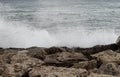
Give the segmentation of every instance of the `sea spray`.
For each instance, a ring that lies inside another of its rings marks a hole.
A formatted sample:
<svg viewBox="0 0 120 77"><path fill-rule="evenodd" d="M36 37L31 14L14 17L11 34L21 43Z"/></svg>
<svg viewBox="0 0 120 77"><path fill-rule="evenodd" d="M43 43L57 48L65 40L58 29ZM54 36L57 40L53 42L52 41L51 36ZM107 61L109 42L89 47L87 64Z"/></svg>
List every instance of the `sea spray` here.
<svg viewBox="0 0 120 77"><path fill-rule="evenodd" d="M101 30L92 30L94 31L85 30L84 28L80 29L82 28L76 29L73 28L69 29L64 29L60 28L62 29L55 31L57 32L50 32L46 30L38 29L32 29L28 27L27 28L27 24L24 24L20 23L16 24L8 22L1 20L0 21L0 47L23 47L38 46L42 47L59 46L67 46L71 47L75 46L86 47L90 47L96 45L107 44L114 43L117 37L117 36L114 31L104 30L105 29ZM23 25L25 26L20 26Z"/></svg>
<svg viewBox="0 0 120 77"><path fill-rule="evenodd" d="M66 6L63 6L67 8L56 7L58 6L54 3L55 4L54 9L52 6L48 8L48 7L42 8L42 9L38 7L37 10L39 9L40 10L36 12L30 11L32 9L26 9L26 10L22 8L17 9L9 4L10 3L0 3L0 47L8 48L9 47L25 47L23 48L34 46L44 47L59 46L63 46L74 47L72 46L79 47L90 47L96 45L107 44L114 43L118 35L116 34L115 29L108 27L110 28L99 27L102 29L96 28L99 22L103 23L101 21L97 21L95 17L95 19L93 23L92 17L94 20L93 15L88 21L86 17L88 17L85 10L82 10L79 15L79 10L76 11L74 8L74 12L72 8L69 7L68 9ZM94 25L95 25L94 22L97 23L96 26L96 27L92 27L87 24ZM25 16L29 17L27 21L26 17L24 22L24 18ZM90 10L86 12L89 14L89 13ZM92 15L92 12L90 12L90 15ZM48 1L48 5L49 7L49 2ZM36 26L35 24L37 24L37 28ZM20 7L20 4L19 6L16 7ZM107 23L109 22L104 21ZM63 3L59 4L62 5L62 4ZM82 15L82 16L80 15L81 13ZM87 8L82 8L85 9ZM29 18L32 17L34 18ZM18 20L17 18L18 16Z"/></svg>

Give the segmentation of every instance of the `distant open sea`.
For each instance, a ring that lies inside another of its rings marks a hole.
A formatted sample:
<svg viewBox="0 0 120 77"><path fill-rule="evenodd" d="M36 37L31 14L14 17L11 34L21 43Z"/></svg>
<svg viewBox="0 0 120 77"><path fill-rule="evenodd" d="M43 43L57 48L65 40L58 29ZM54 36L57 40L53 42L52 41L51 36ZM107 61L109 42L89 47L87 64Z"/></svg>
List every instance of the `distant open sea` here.
<svg viewBox="0 0 120 77"><path fill-rule="evenodd" d="M43 47L58 46L65 46L72 47L76 46L85 47L89 47L100 44L107 44L114 43L117 37L119 36L120 32L120 0L0 0L0 47L22 47L39 46Z"/></svg>

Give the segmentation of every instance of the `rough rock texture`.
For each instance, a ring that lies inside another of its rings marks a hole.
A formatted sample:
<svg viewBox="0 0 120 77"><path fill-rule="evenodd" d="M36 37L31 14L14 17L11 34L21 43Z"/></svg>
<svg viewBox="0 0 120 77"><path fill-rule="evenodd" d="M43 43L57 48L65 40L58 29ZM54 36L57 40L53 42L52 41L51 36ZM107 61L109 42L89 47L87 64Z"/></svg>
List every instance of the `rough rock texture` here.
<svg viewBox="0 0 120 77"><path fill-rule="evenodd" d="M43 59L41 60L45 59L45 57L47 53L44 49L45 48L36 47L33 47L26 49L30 52L27 52L28 55L32 57L38 58L39 59ZM33 53L33 51L34 51L34 52Z"/></svg>
<svg viewBox="0 0 120 77"><path fill-rule="evenodd" d="M92 55L92 57L96 58L102 62L102 63L107 62L114 62L120 64L120 53L115 52L111 50L105 50L107 51L103 51L99 53Z"/></svg>
<svg viewBox="0 0 120 77"><path fill-rule="evenodd" d="M97 61L96 60L93 60L89 61L83 61L76 63L74 63L73 67L76 68L80 68L89 69L93 69L97 67Z"/></svg>
<svg viewBox="0 0 120 77"><path fill-rule="evenodd" d="M102 74L91 73L89 76L86 77L118 77L120 76L115 76Z"/></svg>
<svg viewBox="0 0 120 77"><path fill-rule="evenodd" d="M116 41L116 43L120 48L120 36L119 36Z"/></svg>
<svg viewBox="0 0 120 77"><path fill-rule="evenodd" d="M85 69L78 69L72 68L58 67L49 66L45 67L47 66L43 66L41 67L35 67L32 69L33 70L29 72L29 76L32 77L85 77L89 74L88 73Z"/></svg>
<svg viewBox="0 0 120 77"><path fill-rule="evenodd" d="M45 48L39 47L23 48L8 48L6 49L0 48L0 77L120 77L120 39L118 38L117 42L113 44L105 45L99 45L89 48L81 48L77 47L72 48L64 47L55 47Z"/></svg>
<svg viewBox="0 0 120 77"><path fill-rule="evenodd" d="M15 54L10 57L10 63L6 64L8 63L5 64L4 71L3 75L6 77L10 77L8 76L12 77L10 76L20 77L26 72L30 71L34 66L39 66L37 65L41 66L44 62L36 58L35 58L28 56L26 55L28 54L24 54L28 51L19 51L19 52Z"/></svg>
<svg viewBox="0 0 120 77"><path fill-rule="evenodd" d="M59 66L68 66L68 67L72 65L74 64L72 63L75 63L79 61L84 61L88 60L83 54L74 52L75 53L65 52L60 52L62 53L50 54L52 55L47 55L44 61L46 64L55 64Z"/></svg>
<svg viewBox="0 0 120 77"><path fill-rule="evenodd" d="M120 72L119 65L118 65L115 63L103 63L98 70L99 75L100 74L104 74L116 76L120 76Z"/></svg>

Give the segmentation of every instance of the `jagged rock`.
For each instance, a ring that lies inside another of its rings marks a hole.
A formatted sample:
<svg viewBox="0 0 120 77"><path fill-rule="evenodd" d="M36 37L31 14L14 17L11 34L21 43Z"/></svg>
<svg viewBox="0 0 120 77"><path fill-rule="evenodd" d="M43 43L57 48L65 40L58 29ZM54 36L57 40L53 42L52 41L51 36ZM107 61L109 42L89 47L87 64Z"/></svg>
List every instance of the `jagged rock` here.
<svg viewBox="0 0 120 77"><path fill-rule="evenodd" d="M105 50L107 51L100 52L96 54L95 54L91 56L98 59L98 62L99 60L103 63L108 62L114 62L120 64L120 53L115 52L111 50Z"/></svg>
<svg viewBox="0 0 120 77"><path fill-rule="evenodd" d="M120 36L119 36L116 41L116 43L120 48Z"/></svg>
<svg viewBox="0 0 120 77"><path fill-rule="evenodd" d="M64 48L58 47L53 47L49 48L47 48L44 50L48 53L46 54L54 54L60 52L66 52Z"/></svg>
<svg viewBox="0 0 120 77"><path fill-rule="evenodd" d="M120 49L119 49L114 52L120 53Z"/></svg>
<svg viewBox="0 0 120 77"><path fill-rule="evenodd" d="M44 49L44 48L37 47L34 47L26 49L28 50L28 53L27 54L32 57L38 58L39 59L44 60L45 57L47 53L46 52Z"/></svg>
<svg viewBox="0 0 120 77"><path fill-rule="evenodd" d="M18 63L14 63L16 64L10 64L6 65L6 68L3 75L5 77L21 77L25 71L23 69L22 64Z"/></svg>
<svg viewBox="0 0 120 77"><path fill-rule="evenodd" d="M32 66L36 66L34 65L38 64L42 65L44 62L39 59L28 56L28 55L21 51L20 50L17 54L11 57L11 63L20 63L24 65Z"/></svg>
<svg viewBox="0 0 120 77"><path fill-rule="evenodd" d="M76 63L72 66L75 68L81 68L89 70L87 69L93 69L97 67L97 61L96 60L92 60L90 61L84 61Z"/></svg>
<svg viewBox="0 0 120 77"><path fill-rule="evenodd" d="M31 69L35 66L41 66L44 62L36 58L34 58L29 56L24 52L28 52L26 51L19 51L19 52L11 57L11 61L10 64L6 64L5 69L5 77L8 77L9 75L13 77L13 76L18 77L22 77L23 74L28 71L33 70Z"/></svg>
<svg viewBox="0 0 120 77"><path fill-rule="evenodd" d="M100 45L90 48L84 48L80 51L75 48L59 47L44 48L36 47L26 48L28 49L20 48L16 48L0 49L1 52L2 50L2 54L0 54L0 77L88 77L118 77L116 76L120 77L120 54L118 51L120 50L114 51L111 50L101 51L107 49L111 49L116 48L116 45L119 46L116 44L111 44L109 45ZM89 76L87 75L90 74ZM111 47L113 48L110 48ZM115 76L112 76L113 75Z"/></svg>
<svg viewBox="0 0 120 77"><path fill-rule="evenodd" d="M86 77L118 77L120 76L115 76L102 74L91 73L89 76Z"/></svg>
<svg viewBox="0 0 120 77"><path fill-rule="evenodd" d="M51 64L60 64L62 66L67 65L67 66L72 64L76 62L89 60L81 53L79 53L73 52L75 53L66 52L62 52L60 53L53 54L51 55L47 55L44 61L46 62L44 63Z"/></svg>
<svg viewBox="0 0 120 77"><path fill-rule="evenodd" d="M3 55L1 55L1 60L5 63L10 64L11 62L11 57L19 52L14 51L10 50L12 51L7 51L5 50Z"/></svg>
<svg viewBox="0 0 120 77"><path fill-rule="evenodd" d="M1 59L0 64L0 75L2 75L5 70L5 64Z"/></svg>
<svg viewBox="0 0 120 77"><path fill-rule="evenodd" d="M3 54L4 54L4 49L2 48L0 48L0 55Z"/></svg>
<svg viewBox="0 0 120 77"><path fill-rule="evenodd" d="M115 63L103 63L98 70L99 75L100 74L104 74L116 76L120 76L120 74L119 65Z"/></svg>
<svg viewBox="0 0 120 77"><path fill-rule="evenodd" d="M95 68L87 70L90 72L88 73L97 73L98 69L99 68Z"/></svg>
<svg viewBox="0 0 120 77"><path fill-rule="evenodd" d="M74 48L62 47L60 48L62 48L67 52L75 52L74 49Z"/></svg>
<svg viewBox="0 0 120 77"><path fill-rule="evenodd" d="M92 54L98 53L106 50L115 50L113 51L118 50L118 45L113 43L114 44L102 45L97 45L93 47L89 48L82 48L76 47L78 48L74 48L73 47L74 51L78 52L82 52L83 54L88 56Z"/></svg>
<svg viewBox="0 0 120 77"><path fill-rule="evenodd" d="M57 60L61 62L74 62L72 63L80 61L84 61L88 60L82 53L70 52L72 53L68 52L64 52L60 53L57 53Z"/></svg>
<svg viewBox="0 0 120 77"><path fill-rule="evenodd" d="M43 66L41 67L37 68L39 67L34 67L32 71L29 72L29 76L32 77L87 77L88 73L85 69L81 69L69 68L59 67L47 66Z"/></svg>
<svg viewBox="0 0 120 77"><path fill-rule="evenodd" d="M10 53L15 54L19 51L26 50L23 48L6 48L8 49L4 49L4 53L5 55L8 54L12 54Z"/></svg>

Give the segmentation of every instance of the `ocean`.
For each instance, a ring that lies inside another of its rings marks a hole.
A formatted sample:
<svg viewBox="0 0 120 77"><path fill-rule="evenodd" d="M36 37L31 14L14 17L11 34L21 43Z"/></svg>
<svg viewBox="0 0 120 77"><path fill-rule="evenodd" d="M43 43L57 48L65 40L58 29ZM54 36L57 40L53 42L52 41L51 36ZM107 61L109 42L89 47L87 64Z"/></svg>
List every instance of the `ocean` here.
<svg viewBox="0 0 120 77"><path fill-rule="evenodd" d="M24 48L33 46L44 47L58 46L79 47L91 47L97 45L103 45L107 44L114 43L119 35L120 31L120 0L0 0L0 47L8 48L9 47L17 47L19 48L24 47Z"/></svg>

